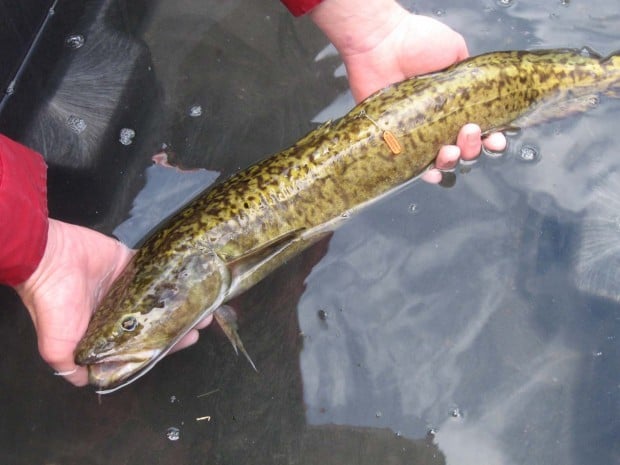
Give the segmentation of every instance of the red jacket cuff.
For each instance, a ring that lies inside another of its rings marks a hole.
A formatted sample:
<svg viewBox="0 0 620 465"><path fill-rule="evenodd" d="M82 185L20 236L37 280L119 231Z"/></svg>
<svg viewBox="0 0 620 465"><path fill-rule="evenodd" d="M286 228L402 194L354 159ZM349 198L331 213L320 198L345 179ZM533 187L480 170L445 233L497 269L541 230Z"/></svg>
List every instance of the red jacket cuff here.
<svg viewBox="0 0 620 465"><path fill-rule="evenodd" d="M289 10L294 16L300 16L308 12L321 2L323 0L281 0L282 2Z"/></svg>
<svg viewBox="0 0 620 465"><path fill-rule="evenodd" d="M47 242L48 220L46 180L46 165L41 155L26 147L0 134L0 283L14 286L23 282L34 272L42 257Z"/></svg>

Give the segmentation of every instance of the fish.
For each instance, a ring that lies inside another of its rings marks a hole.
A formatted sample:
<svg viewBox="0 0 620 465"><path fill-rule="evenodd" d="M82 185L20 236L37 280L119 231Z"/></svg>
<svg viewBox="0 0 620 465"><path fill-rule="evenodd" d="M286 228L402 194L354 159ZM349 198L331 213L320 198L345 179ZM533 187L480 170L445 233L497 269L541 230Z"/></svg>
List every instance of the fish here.
<svg viewBox="0 0 620 465"><path fill-rule="evenodd" d="M620 89L620 51L605 58L586 48L525 51L499 51L471 57L441 71L411 78L377 91L341 118L317 127L291 146L243 170L202 193L166 221L147 238L97 308L75 352L75 363L88 367L89 381L103 393L112 392L135 381L149 371L191 328L210 314L226 327L234 346L245 352L225 304L260 281L272 271L337 228L353 212L409 184L431 166L441 146L454 143L460 127L472 121L480 125L484 133L522 128L594 107L600 95L618 97Z"/></svg>

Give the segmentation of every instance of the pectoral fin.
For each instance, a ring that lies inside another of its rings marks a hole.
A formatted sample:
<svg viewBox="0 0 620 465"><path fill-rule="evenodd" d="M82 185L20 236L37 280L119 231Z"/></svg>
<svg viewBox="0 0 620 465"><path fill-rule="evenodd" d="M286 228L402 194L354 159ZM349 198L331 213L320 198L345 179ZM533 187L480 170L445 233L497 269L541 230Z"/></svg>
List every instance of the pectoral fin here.
<svg viewBox="0 0 620 465"><path fill-rule="evenodd" d="M303 231L302 229L289 232L282 235L249 250L233 259L228 261L228 265L235 275L241 275L252 269L257 267L260 263L264 262L281 251L297 238L298 238Z"/></svg>
<svg viewBox="0 0 620 465"><path fill-rule="evenodd" d="M238 295L251 287L288 260L322 238L326 237L330 232L321 230L311 231L304 229L299 229L281 236L249 251L227 262L233 279L232 284L227 295L228 300Z"/></svg>
<svg viewBox="0 0 620 465"><path fill-rule="evenodd" d="M213 313L216 320L231 343L237 355L240 350L243 353L255 371L258 371L254 363L248 354L239 336L236 313L232 307L225 305L219 308Z"/></svg>

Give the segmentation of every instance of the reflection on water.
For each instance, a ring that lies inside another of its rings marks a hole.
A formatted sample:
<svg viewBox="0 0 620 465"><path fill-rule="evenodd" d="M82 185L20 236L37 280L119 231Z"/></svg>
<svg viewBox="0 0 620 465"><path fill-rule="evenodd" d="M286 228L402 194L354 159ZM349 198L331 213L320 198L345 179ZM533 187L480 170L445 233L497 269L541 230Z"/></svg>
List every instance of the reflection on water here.
<svg viewBox="0 0 620 465"><path fill-rule="evenodd" d="M217 328L209 328L198 345L167 358L140 381L98 402L93 393L63 385L37 357L31 326L23 310L0 313L4 357L0 359L3 388L0 454L5 463L156 464L189 463L360 463L481 464L614 463L620 455L620 423L618 416L620 359L615 256L615 244L619 163L613 147L618 103L603 101L599 108L583 116L555 122L512 136L506 154L462 168L451 190L418 183L352 217L330 239L321 242L233 302L241 316L241 335L259 373L238 359ZM293 20L275 0L214 2L154 2L137 33L150 55L148 61L160 92L147 122L120 121L110 134L116 156L132 152L137 157L106 183L115 189L106 201L116 205L99 221L131 245L187 196L214 181L214 171L226 175L296 140L316 123L343 113L352 105L341 63L307 19ZM473 54L495 49L589 45L605 54L618 47L620 19L611 0L587 3L482 0L470 3L426 0L415 2L416 12L434 15L463 33ZM151 156L164 142L172 145L181 165L199 169L188 173L148 163ZM68 99L96 109L103 87ZM85 133L103 128L89 115ZM15 296L3 293L2 302L19 309ZM92 33L74 54L90 49ZM80 67L72 82L80 82L87 73Z"/></svg>
<svg viewBox="0 0 620 465"><path fill-rule="evenodd" d="M527 208L518 197L504 197L503 204L492 205L466 192L478 179L467 179L456 185L457 195L432 193L432 187L420 186L423 195L417 203L425 206L405 225L380 220L387 214L381 206L336 233L330 245L341 253L327 256L308 277L308 287L300 303L300 325L307 338L301 358L308 422L321 424L327 422L394 428L408 437L421 437L430 426L437 431L436 441L449 463L520 463L548 455L548 440L562 425L547 429L559 419L558 412L570 411L573 398L566 389L575 382L581 358L561 320L545 332L536 322L537 306L521 289L519 270L535 273L527 259L520 257L526 250L521 233ZM318 325L311 309L326 308L334 315L327 330ZM406 192L393 201L401 210L390 212L393 217L403 216L412 192ZM451 211L451 220L431 221L438 211ZM520 448L521 440L529 443L526 455ZM372 415L378 408L384 413L379 420ZM457 407L461 413L457 421L451 413ZM479 177L479 170L468 177Z"/></svg>
<svg viewBox="0 0 620 465"><path fill-rule="evenodd" d="M130 247L134 247L163 220L178 210L179 206L184 204L215 182L219 175L218 172L202 169L186 170L170 165L166 151L153 156L153 164L146 169L145 177L146 181L144 186L135 198L128 218L116 227L113 232L114 236Z"/></svg>
<svg viewBox="0 0 620 465"><path fill-rule="evenodd" d="M585 214L580 223L580 242L576 252L574 272L576 285L579 289L592 294L613 299L617 301L620 297L620 236L620 173L616 171L610 173L593 187L591 199L585 210Z"/></svg>

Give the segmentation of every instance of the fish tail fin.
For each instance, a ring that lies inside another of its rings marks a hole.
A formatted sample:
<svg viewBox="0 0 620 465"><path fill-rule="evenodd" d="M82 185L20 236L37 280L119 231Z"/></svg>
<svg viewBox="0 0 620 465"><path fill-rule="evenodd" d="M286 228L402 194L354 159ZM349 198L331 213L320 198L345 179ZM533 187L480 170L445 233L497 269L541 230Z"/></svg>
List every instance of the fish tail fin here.
<svg viewBox="0 0 620 465"><path fill-rule="evenodd" d="M606 68L607 74L606 73L607 86L603 93L613 98L620 98L620 50L618 50L601 59L601 64Z"/></svg>
<svg viewBox="0 0 620 465"><path fill-rule="evenodd" d="M613 65L620 65L620 50L617 50L613 52L606 56L601 59L601 62L605 64L609 63Z"/></svg>
<svg viewBox="0 0 620 465"><path fill-rule="evenodd" d="M225 305L218 308L214 313L214 317L231 343L236 354L240 351L246 358L254 370L258 372L257 368L247 352L239 336L236 313L232 307Z"/></svg>

